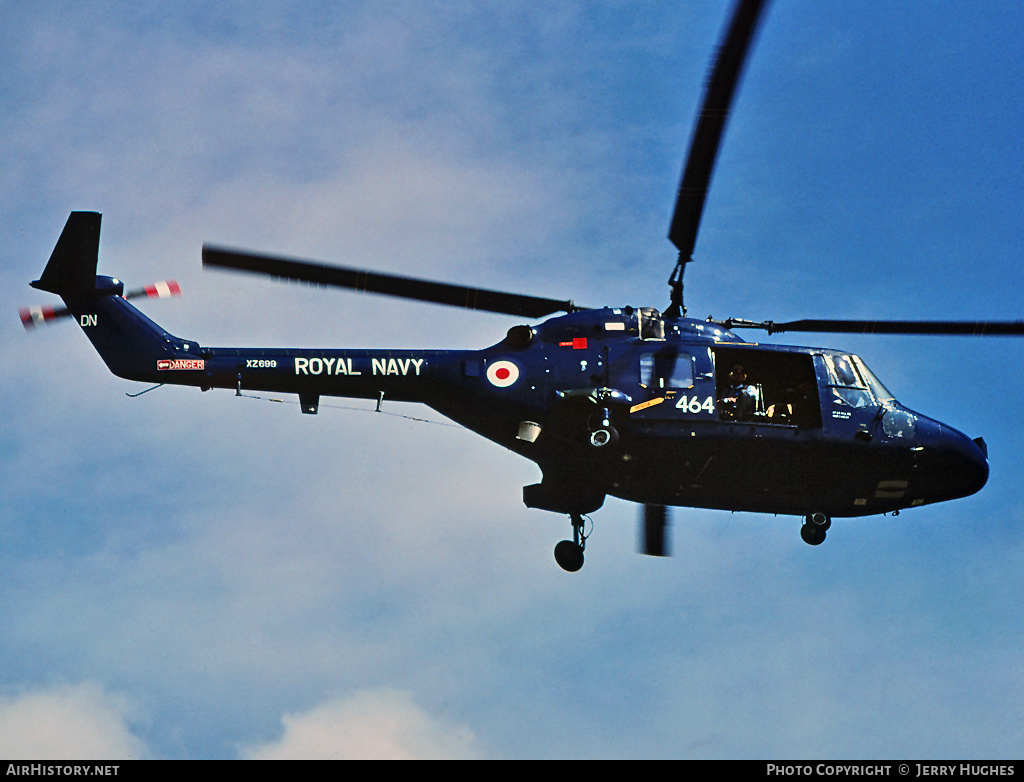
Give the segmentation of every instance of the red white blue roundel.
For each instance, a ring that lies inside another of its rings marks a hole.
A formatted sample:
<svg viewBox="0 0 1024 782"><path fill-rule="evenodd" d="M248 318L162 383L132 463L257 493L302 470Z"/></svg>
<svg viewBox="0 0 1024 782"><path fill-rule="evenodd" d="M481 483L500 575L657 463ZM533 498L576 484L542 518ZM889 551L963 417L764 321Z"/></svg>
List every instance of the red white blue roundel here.
<svg viewBox="0 0 1024 782"><path fill-rule="evenodd" d="M519 369L517 365L510 361L504 360L499 360L489 364L487 368L486 375L489 382L496 387L504 388L512 385L519 379Z"/></svg>

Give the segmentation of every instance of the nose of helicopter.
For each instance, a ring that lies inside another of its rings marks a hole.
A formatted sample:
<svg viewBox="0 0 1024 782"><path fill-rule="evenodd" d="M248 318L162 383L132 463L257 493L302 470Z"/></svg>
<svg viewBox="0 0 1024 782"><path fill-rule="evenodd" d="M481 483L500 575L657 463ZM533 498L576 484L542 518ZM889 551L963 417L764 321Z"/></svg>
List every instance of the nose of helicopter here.
<svg viewBox="0 0 1024 782"><path fill-rule="evenodd" d="M922 443L926 461L930 494L938 501L966 497L979 491L987 482L989 471L986 445L981 438L973 440L964 434L945 425L929 421Z"/></svg>

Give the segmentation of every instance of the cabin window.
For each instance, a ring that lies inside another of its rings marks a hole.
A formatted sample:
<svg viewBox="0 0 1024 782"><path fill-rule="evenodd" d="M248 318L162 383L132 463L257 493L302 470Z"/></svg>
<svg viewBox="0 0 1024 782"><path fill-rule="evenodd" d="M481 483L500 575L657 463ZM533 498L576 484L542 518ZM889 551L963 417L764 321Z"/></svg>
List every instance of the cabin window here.
<svg viewBox="0 0 1024 782"><path fill-rule="evenodd" d="M685 389L692 388L694 383L693 358L688 354L666 349L661 351L641 354L639 362L640 385L646 388L659 389Z"/></svg>
<svg viewBox="0 0 1024 782"><path fill-rule="evenodd" d="M640 336L642 339L657 340L665 340L664 324L661 315L656 309L650 308L642 308L639 310L640 328Z"/></svg>

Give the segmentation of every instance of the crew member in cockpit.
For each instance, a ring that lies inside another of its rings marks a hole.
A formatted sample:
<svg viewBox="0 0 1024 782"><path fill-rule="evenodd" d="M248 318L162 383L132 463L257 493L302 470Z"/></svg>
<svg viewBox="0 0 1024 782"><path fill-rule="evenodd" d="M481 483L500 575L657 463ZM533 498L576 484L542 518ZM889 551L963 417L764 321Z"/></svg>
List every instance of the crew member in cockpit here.
<svg viewBox="0 0 1024 782"><path fill-rule="evenodd" d="M751 419L755 408L756 392L754 388L748 381L744 369L738 364L731 369L729 380L723 395L719 400L719 405L724 418L743 421Z"/></svg>

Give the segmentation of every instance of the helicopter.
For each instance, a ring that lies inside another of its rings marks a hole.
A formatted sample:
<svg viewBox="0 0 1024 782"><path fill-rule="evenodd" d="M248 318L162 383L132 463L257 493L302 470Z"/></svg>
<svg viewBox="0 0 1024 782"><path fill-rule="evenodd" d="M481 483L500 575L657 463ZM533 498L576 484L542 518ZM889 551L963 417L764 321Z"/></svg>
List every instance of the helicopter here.
<svg viewBox="0 0 1024 782"><path fill-rule="evenodd" d="M538 464L542 480L523 488L523 504L569 517L573 537L555 545L555 562L571 573L583 567L588 518L611 496L643 506L641 552L655 556L669 555L669 507L690 507L796 516L804 542L821 545L834 519L875 515L969 496L985 486L989 470L986 443L901 405L858 356L840 350L755 343L738 336L737 329L806 333L1024 335L1024 322L805 320L786 322L688 318L684 304L683 276L693 253L716 158L743 69L767 6L767 0L739 0L713 62L686 160L667 237L679 253L669 280L668 307L584 307L570 301L504 292L209 245L201 251L205 267L498 313L520 319L497 344L478 350L426 350L211 347L170 334L128 302L136 298L173 296L181 291L172 280L127 292L121 280L97 274L101 216L96 212L72 211L35 288L60 296L65 306L23 309L25 327L73 316L114 375L139 382L297 395L303 414L317 414L321 396L415 402Z"/></svg>

